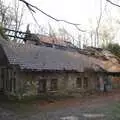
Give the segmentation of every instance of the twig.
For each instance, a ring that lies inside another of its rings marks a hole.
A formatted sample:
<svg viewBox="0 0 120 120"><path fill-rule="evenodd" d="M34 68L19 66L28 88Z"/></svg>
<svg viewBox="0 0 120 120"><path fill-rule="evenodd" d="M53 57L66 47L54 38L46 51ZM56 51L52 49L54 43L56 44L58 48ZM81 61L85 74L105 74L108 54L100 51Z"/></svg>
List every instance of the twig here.
<svg viewBox="0 0 120 120"><path fill-rule="evenodd" d="M41 27L37 21L34 15L33 14L33 13L29 7L28 8L35 22L39 28L40 30Z"/></svg>
<svg viewBox="0 0 120 120"><path fill-rule="evenodd" d="M88 32L85 30L83 30L78 27L78 25L75 25L76 29L77 29L82 32Z"/></svg>

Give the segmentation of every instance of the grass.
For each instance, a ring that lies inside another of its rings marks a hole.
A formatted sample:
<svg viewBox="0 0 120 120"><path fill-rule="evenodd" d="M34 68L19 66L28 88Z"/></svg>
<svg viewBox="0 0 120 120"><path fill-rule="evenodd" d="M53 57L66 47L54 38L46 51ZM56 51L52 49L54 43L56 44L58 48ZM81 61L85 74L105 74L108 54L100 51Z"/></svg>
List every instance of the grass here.
<svg viewBox="0 0 120 120"><path fill-rule="evenodd" d="M11 99L9 99L5 96L0 96L2 99L0 99L0 105L2 108L9 109L15 111L22 112L20 113L24 112L29 111L27 112L37 111L37 110L39 104L39 108L40 106L44 101L47 105L49 103L53 103L57 101L63 100L71 98L74 98L70 96L56 95L42 95L40 96L36 96L26 97L26 98L22 100L18 100L14 98L11 97Z"/></svg>
<svg viewBox="0 0 120 120"><path fill-rule="evenodd" d="M111 108L110 115L111 118L109 119L114 120L120 120L120 103L119 102L115 103Z"/></svg>
<svg viewBox="0 0 120 120"><path fill-rule="evenodd" d="M100 114L101 113L105 115L105 120L120 120L120 102L115 103L117 102L110 104L109 104L103 107L103 106L100 107L92 110L89 112L94 113L99 113Z"/></svg>

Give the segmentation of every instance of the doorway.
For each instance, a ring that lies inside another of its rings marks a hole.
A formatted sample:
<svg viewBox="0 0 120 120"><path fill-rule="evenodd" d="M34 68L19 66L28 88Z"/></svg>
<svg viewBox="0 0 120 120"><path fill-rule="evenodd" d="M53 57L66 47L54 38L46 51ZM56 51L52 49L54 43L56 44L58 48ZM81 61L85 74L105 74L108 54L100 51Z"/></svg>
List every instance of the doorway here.
<svg viewBox="0 0 120 120"><path fill-rule="evenodd" d="M46 79L40 79L38 82L38 93L41 93L46 92L47 88L46 87Z"/></svg>

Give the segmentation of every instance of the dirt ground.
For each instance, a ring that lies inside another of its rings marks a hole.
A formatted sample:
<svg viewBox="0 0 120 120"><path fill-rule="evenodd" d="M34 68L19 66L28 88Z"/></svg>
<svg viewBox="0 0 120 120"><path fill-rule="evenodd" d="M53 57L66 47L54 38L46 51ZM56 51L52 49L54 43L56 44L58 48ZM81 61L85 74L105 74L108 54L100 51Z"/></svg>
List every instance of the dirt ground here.
<svg viewBox="0 0 120 120"><path fill-rule="evenodd" d="M57 101L50 103L46 101L35 101L31 103L24 104L18 103L6 103L2 102L0 105L0 120L120 120L120 96L120 89L116 89L111 92L107 93L99 93L83 98L71 98Z"/></svg>
<svg viewBox="0 0 120 120"><path fill-rule="evenodd" d="M114 89L116 90L112 90L111 92L102 93L101 91L101 93L97 93L93 95L83 98L74 98L62 100L53 102L54 103L49 103L46 101L36 102L37 105L41 106L41 108L46 109L52 109L68 107L68 106L71 107L79 106L84 107L97 107L107 104L111 103L118 102L120 101L120 89Z"/></svg>

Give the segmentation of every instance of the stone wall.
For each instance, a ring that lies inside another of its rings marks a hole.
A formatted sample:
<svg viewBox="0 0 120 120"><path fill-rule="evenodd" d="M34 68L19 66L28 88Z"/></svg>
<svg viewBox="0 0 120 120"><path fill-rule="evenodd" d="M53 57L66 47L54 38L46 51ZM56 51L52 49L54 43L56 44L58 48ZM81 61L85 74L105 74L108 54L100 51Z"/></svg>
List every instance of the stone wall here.
<svg viewBox="0 0 120 120"><path fill-rule="evenodd" d="M90 72L82 73L63 73L65 72L57 73L35 73L19 72L19 74L17 74L17 80L19 81L17 87L18 85L17 89L18 87L16 94L17 95L24 97L25 96L31 96L38 95L38 91L39 86L38 84L39 80L44 79L46 80L46 91L45 93L41 93L42 94L70 94L76 92L83 92L88 90L92 90L96 89L96 78L97 78L95 73L88 73ZM84 77L88 77L88 86L87 88L83 88L83 83L82 81L82 86L81 88L77 88L76 83L76 81L78 77L82 79L84 79ZM57 90L53 91L50 90L51 84L51 80L53 79L57 79ZM39 94L40 96L40 92Z"/></svg>

